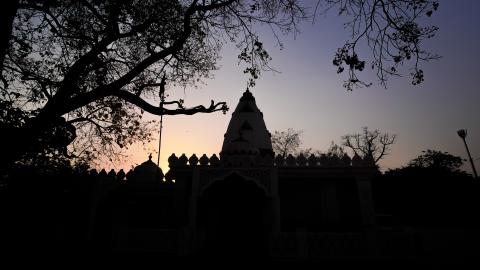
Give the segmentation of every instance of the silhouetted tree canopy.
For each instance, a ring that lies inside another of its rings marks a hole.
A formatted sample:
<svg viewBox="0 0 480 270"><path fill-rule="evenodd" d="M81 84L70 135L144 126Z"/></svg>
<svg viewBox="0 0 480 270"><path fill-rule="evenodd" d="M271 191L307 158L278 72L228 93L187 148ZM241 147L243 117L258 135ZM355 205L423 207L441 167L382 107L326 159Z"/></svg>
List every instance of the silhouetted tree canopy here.
<svg viewBox="0 0 480 270"><path fill-rule="evenodd" d="M280 155L284 158L291 153L293 155L299 152L300 145L302 144L301 137L303 131L300 131L290 128L284 131L275 131L271 138L272 142L272 146L273 150L276 155Z"/></svg>
<svg viewBox="0 0 480 270"><path fill-rule="evenodd" d="M384 213L391 213L399 223L408 225L435 226L445 226L478 227L477 218L471 214L476 212L478 202L479 182L474 178L461 169L463 159L450 153L434 150L427 150L409 162L406 166L386 171L384 175L375 179L373 185L376 198L375 204L381 207Z"/></svg>
<svg viewBox="0 0 480 270"><path fill-rule="evenodd" d="M255 25L267 25L278 39L280 33L296 33L300 22L321 10L339 9L339 14L352 17L352 38L335 56L334 64L342 71L345 64L351 73L345 87L362 84L355 74L366 65L357 54L356 45L363 39L372 47L373 63L383 84L388 76L398 74L394 68L414 59L414 76L419 83L424 78L418 64L433 57L421 48L421 41L432 36L437 28L420 26L417 22L422 15L430 16L438 7L437 1L425 0L394 1L390 0L319 0L315 10L308 10L302 1L294 0L238 0L142 1L128 0L108 1L86 0L79 1L67 0L15 0L10 7L1 11L1 77L0 100L9 103L9 114L21 109L26 117L10 127L6 140L11 148L10 160L17 160L26 152L44 151L46 137L58 130L67 131L63 140L55 140L63 153L68 145L70 154L90 156L99 151L114 154L116 150L137 141L151 140L152 123L143 121L142 115L144 111L158 115L188 115L228 110L225 102L213 102L206 106L185 107L183 100L160 100L159 95L165 85L172 86L194 87L204 79L209 78L217 66L220 48L226 43L233 43L239 50L238 60L246 66L244 72L250 76L248 85L253 86L263 70L271 70L268 64L271 59L255 29ZM387 67L387 62L392 61L392 68Z"/></svg>
<svg viewBox="0 0 480 270"><path fill-rule="evenodd" d="M346 154L343 147L342 146L337 144L332 141L326 153L326 156L329 157L335 157L339 159L344 158L342 157Z"/></svg>
<svg viewBox="0 0 480 270"><path fill-rule="evenodd" d="M428 149L428 150L421 152L423 153L416 158L410 161L408 165L410 167L414 167L435 169L446 170L452 172L459 171L464 162L464 161L461 157L455 156L446 152Z"/></svg>
<svg viewBox="0 0 480 270"><path fill-rule="evenodd" d="M31 149L35 149L35 151L28 151L23 154L21 159L13 166L8 167L10 172L17 170L23 171L26 167L35 170L39 173L57 173L66 170L72 170L75 168L86 168L90 162L91 155L82 155L71 162L72 157L67 151L66 145L70 144L74 139L76 135L76 131L74 126L66 123L64 118L58 118L59 122L51 122L51 129L46 129L38 138L35 145ZM5 134L12 132L21 127L31 117L30 112L12 106L12 102L8 101L0 100L0 130ZM7 150L10 142L6 142ZM8 155L9 151L4 153Z"/></svg>
<svg viewBox="0 0 480 270"><path fill-rule="evenodd" d="M363 127L361 133L349 134L342 137L343 143L344 146L352 150L354 154L358 155L363 158L371 161L377 165L379 161L387 155L388 155L392 145L395 143L396 135L391 135L387 133L382 133L380 130L376 129L372 131L367 128L369 127Z"/></svg>
<svg viewBox="0 0 480 270"><path fill-rule="evenodd" d="M433 37L438 29L436 26L424 25L420 23L423 17L430 17L439 7L439 1L435 0L353 0L325 0L327 9L337 9L340 16L345 16L349 19L345 26L351 33L351 37L336 53L333 63L337 67L337 72L342 73L346 68L348 72L348 78L343 85L350 91L355 87L368 86L372 84L363 81L358 78L357 74L366 68L370 68L375 71L382 85L386 86L387 79L391 76L400 76L404 67L411 64L410 73L414 86L424 81L424 73L420 66L422 62L440 58L422 47L422 41ZM367 46L370 50L371 55L367 57L360 55L358 47ZM366 62L365 57L371 60Z"/></svg>
<svg viewBox="0 0 480 270"><path fill-rule="evenodd" d="M260 22L268 24L277 31L296 31L296 23L305 17L303 9L294 1L131 1L33 1L20 1L12 29L10 42L2 68L2 100L12 101L12 107L28 111L30 116L9 139L18 143L37 142L41 133L50 128L47 123L64 121L77 129L75 143L83 142L75 152L78 153L125 146L137 140L145 141L151 138L151 125L141 120L144 111L159 115L207 113L228 110L224 102L186 108L182 100L164 100L159 106L150 104L151 100L159 102L160 79L164 74L169 86L194 86L203 79L208 78L216 66L221 45L227 41L236 44L241 51L240 60L250 64L246 71L256 78L261 67L265 67L269 57L252 28L253 24ZM15 149L20 153L30 149Z"/></svg>
<svg viewBox="0 0 480 270"><path fill-rule="evenodd" d="M467 176L467 173L460 168L463 166L465 160L458 156L453 155L446 152L435 150L429 149L421 152L423 153L410 161L407 166L398 169L390 170L385 173L388 175L398 175L403 176L418 177L421 175L432 175L451 176L455 175L460 176Z"/></svg>

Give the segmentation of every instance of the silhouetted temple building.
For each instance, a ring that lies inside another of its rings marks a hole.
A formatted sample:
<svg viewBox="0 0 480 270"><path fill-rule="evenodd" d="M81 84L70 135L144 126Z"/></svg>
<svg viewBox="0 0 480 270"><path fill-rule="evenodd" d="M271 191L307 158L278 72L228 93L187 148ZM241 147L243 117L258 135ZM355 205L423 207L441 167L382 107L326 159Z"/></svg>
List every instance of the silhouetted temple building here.
<svg viewBox="0 0 480 270"><path fill-rule="evenodd" d="M234 111L225 135L220 157L202 155L199 159L195 154L188 158L184 155L178 157L173 154L168 158L170 170L163 179L163 173L150 159L127 174L124 182L113 179L124 179L123 171L117 177L112 170L110 177L104 172L101 187L93 205L95 213L91 221L92 232L104 244L119 252L154 252L175 256L257 256L275 258L309 259L314 258L362 258L376 255L376 234L375 215L371 187L371 179L377 172L376 166L358 156L333 159L323 156L274 157L270 136L260 111L251 92L247 89Z"/></svg>
<svg viewBox="0 0 480 270"><path fill-rule="evenodd" d="M166 174L150 159L127 173L108 171L38 173L23 169L7 176L7 185L0 186L0 248L14 254L38 253L72 255L98 254L102 256L110 254L151 254L161 258L225 259L262 258L274 261L347 261L356 263L360 261L386 261L454 262L469 258L477 262L480 237L477 214L479 183L476 179L424 174L412 178L381 175L371 161L355 156L332 157L328 156L274 156L270 135L252 94L247 89L232 115L219 156L172 154L169 158L169 170Z"/></svg>

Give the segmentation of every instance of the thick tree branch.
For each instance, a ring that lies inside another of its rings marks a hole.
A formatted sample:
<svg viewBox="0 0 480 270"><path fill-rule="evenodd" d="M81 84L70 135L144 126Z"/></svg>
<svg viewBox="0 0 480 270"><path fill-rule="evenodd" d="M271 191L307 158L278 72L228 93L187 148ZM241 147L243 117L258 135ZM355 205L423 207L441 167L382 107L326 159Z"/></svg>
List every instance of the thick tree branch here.
<svg viewBox="0 0 480 270"><path fill-rule="evenodd" d="M108 22L105 19L96 9L96 8L87 1L86 0L82 0L83 5L85 5L92 13L96 18L100 20L103 24L108 26Z"/></svg>
<svg viewBox="0 0 480 270"><path fill-rule="evenodd" d="M181 50L190 35L192 31L191 22L191 18L196 11L207 11L226 6L236 1L234 0L230 0L225 2L203 6L198 6L195 4L199 1L194 1L185 12L183 30L180 36L172 45L157 53L151 55L143 60L117 80L107 85L101 86L94 90L76 97L72 99L68 108L63 108L62 114L85 105L99 98L100 98L112 95L117 96L116 92L119 91L133 79L150 66L160 60ZM113 41L106 38L98 45L96 50L93 49L83 57L83 62L87 63L89 58L101 51L102 47L105 47ZM77 68L76 65L83 66L79 59L71 70ZM136 29L131 31L127 34L141 30L139 25ZM192 113L175 113L175 109L171 114L194 114ZM224 110L220 108L215 111ZM204 111L208 113L213 111Z"/></svg>
<svg viewBox="0 0 480 270"><path fill-rule="evenodd" d="M0 70L0 78L4 79L2 75L4 61L10 39L11 38L12 26L17 10L19 4L19 0L15 0L9 2L0 12ZM4 85L6 88L6 83Z"/></svg>
<svg viewBox="0 0 480 270"><path fill-rule="evenodd" d="M206 107L202 105L190 108L167 109L162 106L160 107L154 106L149 103L143 99L136 95L124 90L119 90L121 91L116 91L113 95L132 104L137 106L142 109L150 113L157 115L192 115L198 113L211 113L216 111L220 111L227 112L228 108L225 102L221 102L215 103L212 99L210 106Z"/></svg>
<svg viewBox="0 0 480 270"><path fill-rule="evenodd" d="M194 11L208 11L212 10L217 9L228 6L234 2L239 1L237 0L230 0L226 1L217 3L213 3L209 5L198 5L198 6L195 4L197 1L194 2L194 4L192 4Z"/></svg>

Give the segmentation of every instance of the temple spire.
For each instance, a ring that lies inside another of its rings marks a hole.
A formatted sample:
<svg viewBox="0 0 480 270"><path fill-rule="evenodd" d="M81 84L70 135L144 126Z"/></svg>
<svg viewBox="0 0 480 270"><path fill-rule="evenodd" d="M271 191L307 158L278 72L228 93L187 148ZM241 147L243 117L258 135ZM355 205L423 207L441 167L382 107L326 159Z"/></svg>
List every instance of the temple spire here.
<svg viewBox="0 0 480 270"><path fill-rule="evenodd" d="M273 155L270 133L267 129L264 121L262 112L258 108L254 97L248 87L242 95L229 123L222 147L222 154L228 154L233 149L240 152L251 152L263 155L268 154ZM239 138L242 138L242 144L239 144ZM239 147L243 147L246 149L239 149Z"/></svg>

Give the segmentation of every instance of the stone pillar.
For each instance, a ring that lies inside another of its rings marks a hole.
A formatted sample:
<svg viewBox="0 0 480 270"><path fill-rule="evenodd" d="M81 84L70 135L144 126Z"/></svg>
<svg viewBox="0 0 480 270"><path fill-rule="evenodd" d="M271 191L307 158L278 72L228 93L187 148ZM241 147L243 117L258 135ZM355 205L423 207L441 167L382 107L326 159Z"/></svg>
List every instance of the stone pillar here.
<svg viewBox="0 0 480 270"><path fill-rule="evenodd" d="M182 227L178 229L178 236L179 234L178 241L178 247L177 254L181 256L185 256L191 253L192 251L192 245L191 247L193 234L191 228L190 228L186 226L182 226Z"/></svg>
<svg viewBox="0 0 480 270"><path fill-rule="evenodd" d="M327 182L322 186L321 195L321 204L322 214L321 212L322 220L325 221L328 225L328 223L338 221L339 217L338 208L337 196L336 191L336 187L332 182Z"/></svg>
<svg viewBox="0 0 480 270"><path fill-rule="evenodd" d="M113 216L113 221L114 219L112 231L113 237L114 242L112 243L112 247L115 252L128 252L128 239L129 229L128 225L129 221L128 220L130 208L123 208L121 209L115 209Z"/></svg>
<svg viewBox="0 0 480 270"><path fill-rule="evenodd" d="M375 218L375 211L374 207L373 196L371 186L371 177L357 177L356 182L357 182L358 194L361 208L362 220L362 224L367 227L375 226L376 223Z"/></svg>
<svg viewBox="0 0 480 270"><path fill-rule="evenodd" d="M358 194L361 208L362 220L368 252L368 256L371 258L378 258L379 251L377 246L376 223L376 219L372 192L371 183L372 178L367 176L363 176L361 177L357 177L357 181Z"/></svg>
<svg viewBox="0 0 480 270"><path fill-rule="evenodd" d="M271 185L271 191L270 189L272 204L272 216L273 220L272 221L272 232L275 233L279 233L281 230L281 221L280 200L278 188L278 169L275 167L271 169L270 177Z"/></svg>
<svg viewBox="0 0 480 270"><path fill-rule="evenodd" d="M195 167L193 168L192 179L192 186L191 195L189 199L189 204L188 215L189 219L188 224L189 222L189 228L192 233L193 249L196 250L197 248L197 221L197 209L198 205L199 187L200 176L199 167Z"/></svg>
<svg viewBox="0 0 480 270"><path fill-rule="evenodd" d="M302 227L298 227L297 229L296 227L297 250L297 258L303 260L308 258L308 236L307 231L306 229Z"/></svg>

